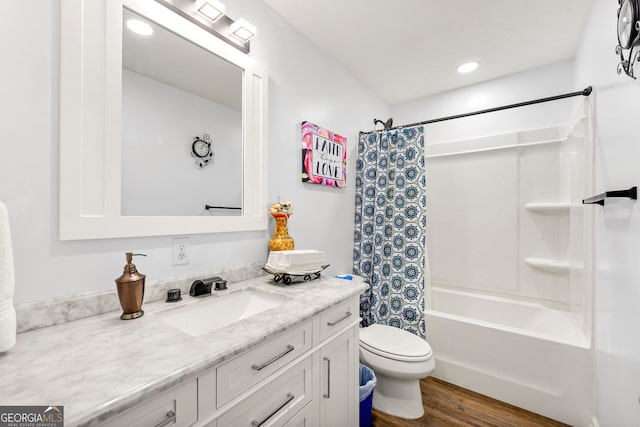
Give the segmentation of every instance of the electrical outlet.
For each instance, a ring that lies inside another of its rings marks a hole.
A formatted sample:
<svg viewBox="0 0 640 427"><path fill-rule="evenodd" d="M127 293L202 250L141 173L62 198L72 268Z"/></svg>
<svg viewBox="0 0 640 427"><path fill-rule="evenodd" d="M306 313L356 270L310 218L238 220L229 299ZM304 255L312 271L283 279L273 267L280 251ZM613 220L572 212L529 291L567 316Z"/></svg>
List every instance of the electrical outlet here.
<svg viewBox="0 0 640 427"><path fill-rule="evenodd" d="M188 236L183 238L173 238L173 266L184 265L189 264L189 240Z"/></svg>

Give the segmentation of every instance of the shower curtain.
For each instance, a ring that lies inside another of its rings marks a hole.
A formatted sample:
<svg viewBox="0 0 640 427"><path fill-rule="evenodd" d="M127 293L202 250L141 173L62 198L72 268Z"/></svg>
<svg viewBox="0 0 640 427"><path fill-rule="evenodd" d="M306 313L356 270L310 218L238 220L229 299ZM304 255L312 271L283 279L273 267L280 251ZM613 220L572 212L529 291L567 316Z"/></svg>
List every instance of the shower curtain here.
<svg viewBox="0 0 640 427"><path fill-rule="evenodd" d="M353 266L354 273L362 276L371 287L361 296L360 309L364 327L376 323L398 327L420 336L425 337L424 306L424 289L426 258L425 232L426 228L426 188L423 126L368 134L360 133L356 174L355 224Z"/></svg>

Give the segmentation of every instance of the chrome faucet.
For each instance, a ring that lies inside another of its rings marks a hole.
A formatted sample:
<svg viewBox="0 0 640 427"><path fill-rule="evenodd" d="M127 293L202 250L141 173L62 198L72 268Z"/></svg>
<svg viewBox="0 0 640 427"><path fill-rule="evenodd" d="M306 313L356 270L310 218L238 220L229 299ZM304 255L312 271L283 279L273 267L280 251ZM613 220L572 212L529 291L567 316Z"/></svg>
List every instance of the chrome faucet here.
<svg viewBox="0 0 640 427"><path fill-rule="evenodd" d="M192 284L189 291L190 296L197 297L201 296L210 295L213 287L215 291L223 290L227 289L227 281L217 276L201 280L195 280Z"/></svg>

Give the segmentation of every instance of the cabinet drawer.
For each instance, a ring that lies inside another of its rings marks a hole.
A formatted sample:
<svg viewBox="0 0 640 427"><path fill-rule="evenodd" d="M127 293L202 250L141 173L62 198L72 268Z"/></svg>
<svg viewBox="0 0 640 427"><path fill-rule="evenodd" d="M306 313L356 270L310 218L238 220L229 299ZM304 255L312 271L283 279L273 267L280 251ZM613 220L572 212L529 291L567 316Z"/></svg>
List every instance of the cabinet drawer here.
<svg viewBox="0 0 640 427"><path fill-rule="evenodd" d="M102 424L103 427L119 427L126 426L153 427L158 426L185 427L194 424L197 420L197 386L196 379L177 387L153 399L135 407L123 414Z"/></svg>
<svg viewBox="0 0 640 427"><path fill-rule="evenodd" d="M314 427L318 425L317 417L318 418L317 404L314 404L314 402L310 402L299 412L295 415L288 421L284 425L284 427Z"/></svg>
<svg viewBox="0 0 640 427"><path fill-rule="evenodd" d="M282 426L311 401L312 395L312 356L309 356L274 380L270 382L242 401L218 418L218 426L251 426L255 427Z"/></svg>
<svg viewBox="0 0 640 427"><path fill-rule="evenodd" d="M356 297L329 310L320 316L320 342L335 333L341 330L357 321L359 314L359 302Z"/></svg>
<svg viewBox="0 0 640 427"><path fill-rule="evenodd" d="M217 407L222 406L242 392L273 373L311 348L312 342L312 323L308 322L271 340L228 362L217 369Z"/></svg>

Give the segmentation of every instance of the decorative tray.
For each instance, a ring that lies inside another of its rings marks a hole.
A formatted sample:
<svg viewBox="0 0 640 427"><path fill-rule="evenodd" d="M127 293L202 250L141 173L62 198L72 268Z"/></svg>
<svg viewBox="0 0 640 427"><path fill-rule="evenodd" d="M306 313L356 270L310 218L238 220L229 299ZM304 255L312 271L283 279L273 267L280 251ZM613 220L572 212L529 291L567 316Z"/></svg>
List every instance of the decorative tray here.
<svg viewBox="0 0 640 427"><path fill-rule="evenodd" d="M286 285L289 285L295 282L300 281L309 281L317 279L321 276L321 272L327 268L331 264L322 265L319 270L307 271L300 271L296 272L288 271L279 271L275 269L271 266L266 263L262 268L262 270L270 274L274 274L274 281L277 283L281 281Z"/></svg>

